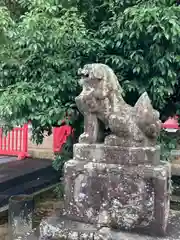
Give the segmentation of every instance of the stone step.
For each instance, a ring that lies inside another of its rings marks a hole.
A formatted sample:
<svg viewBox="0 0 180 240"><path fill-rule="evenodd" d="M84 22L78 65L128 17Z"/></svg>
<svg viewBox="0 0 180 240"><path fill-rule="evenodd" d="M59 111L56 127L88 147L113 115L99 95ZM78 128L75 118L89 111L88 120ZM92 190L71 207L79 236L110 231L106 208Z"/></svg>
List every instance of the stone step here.
<svg viewBox="0 0 180 240"><path fill-rule="evenodd" d="M40 225L40 235L39 239L37 233L31 234L26 238L22 240L138 240L175 240L180 240L180 212L175 211L171 211L168 223L167 236L159 238L160 237L144 235L136 233L125 232L116 230L112 230L106 227L99 228L94 226L90 224L86 224L81 222L73 221L65 217L61 216L62 217L53 216L49 218L42 221Z"/></svg>
<svg viewBox="0 0 180 240"><path fill-rule="evenodd" d="M34 229L30 232L28 232L25 234L20 236L14 237L14 239L12 240L40 240L39 233L39 229ZM46 240L50 240L48 239L46 238Z"/></svg>
<svg viewBox="0 0 180 240"><path fill-rule="evenodd" d="M94 235L98 232L98 228L93 226L93 225L80 222L71 220L66 217L63 216L59 217L54 216L49 218L42 221L40 225L40 235L41 239L48 237L50 238L50 237L54 240L75 239L83 239L94 240Z"/></svg>
<svg viewBox="0 0 180 240"><path fill-rule="evenodd" d="M48 149L39 149L41 148L37 149L30 148L29 147L28 152L30 155L31 156L34 158L49 159L53 160L54 159L54 155L53 151L52 151Z"/></svg>

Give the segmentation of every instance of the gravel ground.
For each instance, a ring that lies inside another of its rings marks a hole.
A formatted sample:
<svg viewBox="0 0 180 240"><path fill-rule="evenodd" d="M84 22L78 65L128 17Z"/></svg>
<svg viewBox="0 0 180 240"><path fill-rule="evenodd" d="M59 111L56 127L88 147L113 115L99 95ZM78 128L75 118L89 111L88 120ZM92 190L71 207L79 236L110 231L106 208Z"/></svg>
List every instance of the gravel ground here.
<svg viewBox="0 0 180 240"><path fill-rule="evenodd" d="M0 225L0 239L3 240L8 240L7 228L8 228L7 222L5 223Z"/></svg>

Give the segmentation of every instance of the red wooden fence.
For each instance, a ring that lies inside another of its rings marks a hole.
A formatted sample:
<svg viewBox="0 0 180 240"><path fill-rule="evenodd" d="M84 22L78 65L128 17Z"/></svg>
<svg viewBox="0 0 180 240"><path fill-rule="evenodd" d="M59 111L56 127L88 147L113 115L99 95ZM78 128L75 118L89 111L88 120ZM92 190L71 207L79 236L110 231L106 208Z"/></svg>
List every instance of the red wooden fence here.
<svg viewBox="0 0 180 240"><path fill-rule="evenodd" d="M12 130L13 131L8 132L7 136L4 135L3 132L2 128L0 128L0 155L2 155L17 156L19 160L29 157L28 150L28 124L24 124L24 126L22 127L17 127ZM73 133L73 131L72 127L65 125L64 126L58 127L53 128L53 151L56 152L60 152L62 148L62 147L67 140L68 136Z"/></svg>
<svg viewBox="0 0 180 240"><path fill-rule="evenodd" d="M28 150L28 124L24 124L24 126L22 127L17 127L7 134L7 136L3 135L3 131L1 127L0 129L0 155L5 155L18 156L19 161L20 160L29 157ZM65 143L66 142L69 135L73 134L73 130L71 126L63 125L65 126L57 127L53 128L53 151L56 152L61 152L62 147Z"/></svg>
<svg viewBox="0 0 180 240"><path fill-rule="evenodd" d="M18 159L22 159L28 156L28 124L24 124L24 126L22 127L18 127L14 128L10 133L9 131L6 137L3 133L3 131L1 127L0 129L0 155L5 155L18 156Z"/></svg>

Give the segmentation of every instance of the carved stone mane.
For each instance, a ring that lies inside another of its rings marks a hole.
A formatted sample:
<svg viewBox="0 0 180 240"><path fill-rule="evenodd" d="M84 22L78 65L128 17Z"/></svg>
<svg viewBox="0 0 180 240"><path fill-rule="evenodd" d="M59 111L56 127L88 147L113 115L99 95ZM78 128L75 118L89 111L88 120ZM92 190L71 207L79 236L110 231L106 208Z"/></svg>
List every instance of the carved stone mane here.
<svg viewBox="0 0 180 240"><path fill-rule="evenodd" d="M84 133L79 137L79 142L84 143L95 143L104 141L103 133L105 128L109 128L111 130L111 134L105 138L105 144L111 145L130 146L151 146L156 144L156 141L160 131L159 113L153 109L152 105L147 93L143 93L133 108L125 102L122 97L122 89L115 74L111 68L103 64L87 64L83 69L79 69L79 75L81 75L80 83L83 89L80 95L76 99L76 103L79 109L84 116Z"/></svg>

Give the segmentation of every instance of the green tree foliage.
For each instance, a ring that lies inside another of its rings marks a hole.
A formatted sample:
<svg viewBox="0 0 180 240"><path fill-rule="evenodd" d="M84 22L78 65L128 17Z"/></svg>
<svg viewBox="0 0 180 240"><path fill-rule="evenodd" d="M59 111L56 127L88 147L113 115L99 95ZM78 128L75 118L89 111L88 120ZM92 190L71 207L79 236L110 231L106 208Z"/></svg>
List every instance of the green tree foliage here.
<svg viewBox="0 0 180 240"><path fill-rule="evenodd" d="M28 12L22 16L20 21L16 23L12 21L13 28L5 26L5 33L8 37L9 44L3 47L3 58L0 59L0 85L1 89L0 102L0 117L6 122L13 125L23 123L31 120L33 128L33 134L38 141L42 140L43 130L51 131L51 127L62 123L60 122L65 119L67 113L73 117L75 113L74 108L74 97L78 92L78 81L76 75L77 69L90 58L95 55L99 44L92 40L88 34L81 17L75 8L65 9L51 1L32 1L23 6L28 7Z"/></svg>
<svg viewBox="0 0 180 240"><path fill-rule="evenodd" d="M26 9L22 4L21 5L19 0L0 0L0 6L5 6L8 10L11 16L14 20L18 20L19 19L21 15L25 13Z"/></svg>
<svg viewBox="0 0 180 240"><path fill-rule="evenodd" d="M76 74L78 68L86 63L101 62L108 64L114 69L124 90L125 99L133 105L141 93L146 90L149 94L155 107L162 113L162 117L168 115L170 110L174 112L178 111L180 95L179 88L180 48L180 9L174 0L77 0L16 0L17 5L14 9L23 9L21 17L13 10L13 18L11 8L5 4L1 11L0 20L1 32L5 40L1 43L0 50L0 117L10 126L23 123L32 120L33 135L38 142L42 140L44 130L51 132L51 126L60 125L67 113L71 115L71 124L79 127L79 116L75 106L74 98L80 91Z"/></svg>
<svg viewBox="0 0 180 240"><path fill-rule="evenodd" d="M178 40L180 33L179 16L180 12L178 7L165 7L159 6L149 7L145 6L140 8L137 6L132 7L125 10L123 16L115 16L115 19L107 32L106 26L102 30L102 35L109 35L108 40L115 44L113 46L108 44L109 50L114 53L107 59L107 63L112 64L114 68L119 72L122 77L122 83L127 92L136 92L139 94L146 90L148 91L155 107L161 111L164 109L169 99L175 92L178 83L179 55L180 50ZM120 71L117 69L123 69Z"/></svg>

